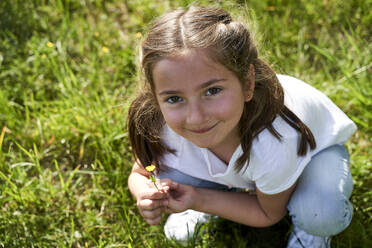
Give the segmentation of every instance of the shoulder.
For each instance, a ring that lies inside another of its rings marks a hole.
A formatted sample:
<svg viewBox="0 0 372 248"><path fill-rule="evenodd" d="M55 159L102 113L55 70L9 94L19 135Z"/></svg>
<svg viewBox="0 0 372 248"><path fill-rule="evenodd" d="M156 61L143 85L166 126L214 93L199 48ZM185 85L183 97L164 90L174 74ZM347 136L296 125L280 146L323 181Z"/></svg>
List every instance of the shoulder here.
<svg viewBox="0 0 372 248"><path fill-rule="evenodd" d="M262 131L254 141L253 141L249 166L248 165L248 170L252 179L256 183L256 187L262 192L266 194L275 194L284 191L293 185L303 170L306 164L310 159L310 154L308 153L304 156L300 156L297 154L298 146L298 133L281 118L277 117L273 124L274 128L280 133L282 137L280 140L276 138L267 130Z"/></svg>
<svg viewBox="0 0 372 248"><path fill-rule="evenodd" d="M309 84L307 83L302 80L292 76L288 75L281 74L277 74L277 77L280 83L283 84L297 84L302 85L300 86L306 85L310 87L313 87Z"/></svg>
<svg viewBox="0 0 372 248"><path fill-rule="evenodd" d="M291 76L278 74L277 76L280 83L283 88L284 92L284 97L285 105L297 114L296 111L308 113L311 113L311 110L320 111L329 111L329 110L337 107L326 94L316 88L310 84Z"/></svg>
<svg viewBox="0 0 372 248"><path fill-rule="evenodd" d="M254 140L252 146L252 152L256 159L261 160L261 163L268 164L272 167L278 164L278 161L287 159L298 156L297 155L298 132L294 129L279 116L277 116L273 122L273 126L277 132L281 135L280 139L277 138L270 133L268 129L263 130Z"/></svg>
<svg viewBox="0 0 372 248"><path fill-rule="evenodd" d="M310 84L299 79L291 76L287 75L278 74L277 77L286 94L292 95L295 94L305 99L312 97L315 95L319 97L326 97L323 93Z"/></svg>
<svg viewBox="0 0 372 248"><path fill-rule="evenodd" d="M300 118L303 123L312 131L317 143L317 147L322 148L339 143L344 143L356 129L356 125L352 121L331 99L322 92L310 85L294 77L283 75L277 75L284 92L284 102L287 107Z"/></svg>

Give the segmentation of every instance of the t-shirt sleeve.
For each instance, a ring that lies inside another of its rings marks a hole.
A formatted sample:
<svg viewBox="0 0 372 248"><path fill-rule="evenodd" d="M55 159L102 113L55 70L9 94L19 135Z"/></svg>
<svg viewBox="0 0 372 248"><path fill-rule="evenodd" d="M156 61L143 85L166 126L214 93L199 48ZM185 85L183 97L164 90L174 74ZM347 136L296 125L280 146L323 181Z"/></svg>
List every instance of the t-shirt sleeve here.
<svg viewBox="0 0 372 248"><path fill-rule="evenodd" d="M284 123L284 120L279 117L274 121L273 125L282 136L281 140L279 140L272 135L268 130L263 131L254 142L251 153L252 164L258 168L251 168L252 173L251 177L260 191L266 194L276 194L286 190L294 184L301 174L307 163L310 161L311 157L309 152L304 156L300 156L297 154L299 142L299 136L296 130Z"/></svg>

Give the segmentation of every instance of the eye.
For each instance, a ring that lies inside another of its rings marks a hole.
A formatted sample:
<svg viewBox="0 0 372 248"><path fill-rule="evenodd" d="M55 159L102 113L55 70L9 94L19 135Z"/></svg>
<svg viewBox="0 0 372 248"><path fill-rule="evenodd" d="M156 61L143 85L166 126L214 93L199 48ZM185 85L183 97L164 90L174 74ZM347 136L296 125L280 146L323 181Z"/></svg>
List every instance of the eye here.
<svg viewBox="0 0 372 248"><path fill-rule="evenodd" d="M172 104L174 104L182 101L183 99L180 97L176 96L172 96L170 97L165 99L165 102Z"/></svg>
<svg viewBox="0 0 372 248"><path fill-rule="evenodd" d="M223 89L214 87L213 88L209 88L206 92L205 95L208 96L212 96L217 94Z"/></svg>

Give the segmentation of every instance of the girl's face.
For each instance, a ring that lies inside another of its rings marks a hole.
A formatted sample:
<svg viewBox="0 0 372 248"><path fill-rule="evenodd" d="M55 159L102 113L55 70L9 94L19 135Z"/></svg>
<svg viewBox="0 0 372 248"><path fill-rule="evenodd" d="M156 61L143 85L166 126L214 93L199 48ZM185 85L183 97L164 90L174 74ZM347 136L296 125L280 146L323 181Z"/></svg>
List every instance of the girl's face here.
<svg viewBox="0 0 372 248"><path fill-rule="evenodd" d="M156 97L165 120L169 127L178 134L198 146L204 148L208 148L217 155L222 154L230 153L236 149L240 142L238 126L243 110L245 102L251 100L251 96L252 87L246 87L245 91L235 74L220 64L214 62L206 56L202 52L194 50L189 50L177 56L160 60L155 66L153 70L153 75Z"/></svg>

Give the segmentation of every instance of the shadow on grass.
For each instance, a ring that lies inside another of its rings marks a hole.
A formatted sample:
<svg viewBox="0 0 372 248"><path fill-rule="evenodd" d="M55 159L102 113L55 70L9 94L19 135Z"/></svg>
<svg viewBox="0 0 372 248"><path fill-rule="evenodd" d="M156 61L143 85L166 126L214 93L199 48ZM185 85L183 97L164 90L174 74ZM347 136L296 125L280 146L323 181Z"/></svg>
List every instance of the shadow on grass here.
<svg viewBox="0 0 372 248"><path fill-rule="evenodd" d="M208 223L198 227L198 231L199 235L195 235L184 247L212 247L263 248L285 248L292 229L291 217L287 215L282 221L270 227L264 228L256 228L250 227L219 218ZM332 238L331 247L336 248L365 247L372 247L372 241L368 238L372 228L372 227L367 231L361 221L361 217L356 213L352 222L346 230Z"/></svg>
<svg viewBox="0 0 372 248"><path fill-rule="evenodd" d="M264 228L255 228L233 222L220 218L210 221L209 223L203 224L197 227L197 232L192 240L191 238L188 243L180 247L234 247L238 248L242 247L247 248L282 248L286 247L287 242L291 229L290 217L288 215L280 222L270 227Z"/></svg>

